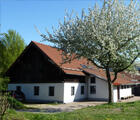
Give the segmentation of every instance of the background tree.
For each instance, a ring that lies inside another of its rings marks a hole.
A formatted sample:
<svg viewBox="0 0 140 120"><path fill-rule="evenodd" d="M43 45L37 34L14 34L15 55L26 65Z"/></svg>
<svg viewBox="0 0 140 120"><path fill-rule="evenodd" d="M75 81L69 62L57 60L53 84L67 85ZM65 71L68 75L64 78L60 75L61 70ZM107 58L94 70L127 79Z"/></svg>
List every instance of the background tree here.
<svg viewBox="0 0 140 120"><path fill-rule="evenodd" d="M6 72L6 71L10 66L16 59L21 53L24 50L25 46L24 40L16 31L12 30L8 30L8 33L4 33L0 35L0 66L1 66L0 68L2 73Z"/></svg>
<svg viewBox="0 0 140 120"><path fill-rule="evenodd" d="M13 30L9 30L8 33L6 33L0 34L0 91L2 88L2 90L6 88L8 81L8 79L3 77L4 73L7 71L10 66L16 59L21 53L25 47L25 44L23 39L17 32Z"/></svg>
<svg viewBox="0 0 140 120"><path fill-rule="evenodd" d="M83 9L81 17L77 15L73 17L67 13L64 19L64 23L60 23L58 28L53 30L52 34L47 31L47 35L41 34L44 40L54 43L55 46L63 50L64 50L64 55L67 56L67 53L69 53L69 57L66 57L68 61L69 60L85 57L98 67L106 70L106 75L108 83L109 99L109 103L113 102L113 84L117 78L117 74L128 68L140 55L140 9L136 2L132 0L127 6L123 1L117 0L105 0L101 8L96 5L92 8L88 8L88 15ZM111 73L110 68L114 74L114 78L111 78ZM77 54L73 57L72 53L76 53Z"/></svg>

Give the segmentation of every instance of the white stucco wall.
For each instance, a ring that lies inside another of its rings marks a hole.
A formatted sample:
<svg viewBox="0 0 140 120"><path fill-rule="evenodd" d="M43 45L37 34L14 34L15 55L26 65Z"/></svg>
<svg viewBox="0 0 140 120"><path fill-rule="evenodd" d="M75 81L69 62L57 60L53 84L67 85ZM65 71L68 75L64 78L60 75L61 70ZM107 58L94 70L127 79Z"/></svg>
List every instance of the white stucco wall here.
<svg viewBox="0 0 140 120"><path fill-rule="evenodd" d="M100 79L96 77L95 80L96 78L96 83L95 84L91 83L90 82L90 78L88 81L88 86L89 84L88 91L88 96L89 100L93 100L91 99L96 100L107 100L108 98L108 86L107 81ZM96 93L94 94L90 94L90 87L91 85L95 85L96 87Z"/></svg>
<svg viewBox="0 0 140 120"><path fill-rule="evenodd" d="M73 101L85 99L87 96L87 88L86 83L64 83L64 103L66 103L73 102ZM74 95L71 95L71 87L75 87L75 91ZM84 93L82 96L81 93L81 86L84 86Z"/></svg>
<svg viewBox="0 0 140 120"><path fill-rule="evenodd" d="M118 96L117 87L115 85L113 88L113 97L114 95L113 100L114 102L118 102Z"/></svg>
<svg viewBox="0 0 140 120"><path fill-rule="evenodd" d="M11 90L16 90L16 86L21 86L21 90L22 90L26 97L26 100L30 100L35 101L33 100L40 101L58 101L63 102L63 96L64 92L63 94L64 88L64 83L39 83L25 84L21 83L23 84L8 84L8 89ZM54 96L49 96L49 86L53 86L55 87L54 92ZM34 86L39 86L39 96L35 96L34 93Z"/></svg>
<svg viewBox="0 0 140 120"><path fill-rule="evenodd" d="M131 88L127 88L121 89L121 86L119 92L120 90L120 100L122 96L123 97L127 97L132 95L132 88L130 87ZM114 87L113 93L114 97L114 102L118 102L118 94L117 87L115 85Z"/></svg>
<svg viewBox="0 0 140 120"><path fill-rule="evenodd" d="M87 99L87 96L89 100L107 100L108 98L108 86L107 81L102 80L98 78L96 78L96 84L90 83L90 79L89 78L88 83L52 83L41 83L23 84L8 84L8 89L11 90L16 90L16 86L21 86L21 90L23 91L25 95L27 100L38 101L59 101L65 103L73 102L76 101L80 100ZM128 88L122 89L121 88L120 86L120 98L123 97L131 96L132 94L132 88ZM114 102L116 102L118 101L118 97L117 88L118 87L114 86L113 91L114 98ZM90 94L90 85L92 85L96 86L96 93L94 94ZM54 96L49 96L49 87L50 87L53 86L55 87L54 92ZM39 96L35 96L34 93L34 86L39 86ZM71 87L75 87L75 91L74 95L71 95ZM81 94L81 86L84 86L84 94Z"/></svg>
<svg viewBox="0 0 140 120"><path fill-rule="evenodd" d="M130 87L131 88L120 89L120 98L123 97L127 97L132 95L132 88Z"/></svg>

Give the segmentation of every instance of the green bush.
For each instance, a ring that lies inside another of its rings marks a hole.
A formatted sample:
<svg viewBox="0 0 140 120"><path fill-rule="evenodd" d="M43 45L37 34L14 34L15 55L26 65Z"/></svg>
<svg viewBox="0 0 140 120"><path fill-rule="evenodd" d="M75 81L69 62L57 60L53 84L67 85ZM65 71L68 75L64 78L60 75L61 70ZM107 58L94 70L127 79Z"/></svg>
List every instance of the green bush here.
<svg viewBox="0 0 140 120"><path fill-rule="evenodd" d="M0 73L0 91L5 90L7 90L9 79L10 78L4 77L1 76L1 71Z"/></svg>
<svg viewBox="0 0 140 120"><path fill-rule="evenodd" d="M24 109L25 108L24 104L23 104L19 101L12 97L8 97L8 101L10 105L11 108L18 109Z"/></svg>

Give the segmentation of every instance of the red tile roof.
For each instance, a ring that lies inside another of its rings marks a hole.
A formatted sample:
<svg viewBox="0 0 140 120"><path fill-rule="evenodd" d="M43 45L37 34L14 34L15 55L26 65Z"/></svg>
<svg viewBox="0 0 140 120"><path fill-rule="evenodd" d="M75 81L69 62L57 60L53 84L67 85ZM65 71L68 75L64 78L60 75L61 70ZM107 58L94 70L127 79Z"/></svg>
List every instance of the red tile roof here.
<svg viewBox="0 0 140 120"><path fill-rule="evenodd" d="M78 68L81 68L81 65L79 64L87 64L87 60L86 59L82 59L78 60L76 59L70 62L70 63L68 62L64 64L61 63L63 63L62 56L62 50L58 50L57 48L50 47L50 46L39 43L33 41L33 43L41 49L50 59L63 69L65 69L66 72L68 73L68 71L73 71L72 73L76 72L74 73L78 74L77 73L76 69L81 70ZM78 73L83 75L83 72L82 71L78 71ZM65 68L66 68L68 69L66 70Z"/></svg>
<svg viewBox="0 0 140 120"><path fill-rule="evenodd" d="M118 75L116 81L115 80L114 85L126 84L130 84L134 82L130 81L131 79L129 77L125 76L122 74L118 73ZM100 78L107 80L106 79L106 75L104 70L100 69L91 69L93 70L88 69L84 69L84 71L89 72L87 73L93 74L99 77ZM111 76L112 80L114 76L113 77L113 73Z"/></svg>
<svg viewBox="0 0 140 120"><path fill-rule="evenodd" d="M131 80L136 80L140 81L140 75L137 75L126 72L122 72L122 74L126 75L128 77L133 79Z"/></svg>
<svg viewBox="0 0 140 120"><path fill-rule="evenodd" d="M56 64L67 74L81 75L85 75L83 71L88 72L86 73L92 74L96 76L106 80L106 75L104 70L98 68L92 64L84 58L80 59L76 59L70 62L62 64L63 63L62 56L62 50L59 50L56 48L46 45L36 42L32 41L32 43L33 43L42 51ZM130 84L135 82L130 81L131 79L131 78L127 76L123 76L125 75L119 73L118 76L117 80L114 83L114 85L126 84ZM85 68L85 69L80 65L85 65L89 66L89 64L91 68ZM113 74L112 77L113 79Z"/></svg>

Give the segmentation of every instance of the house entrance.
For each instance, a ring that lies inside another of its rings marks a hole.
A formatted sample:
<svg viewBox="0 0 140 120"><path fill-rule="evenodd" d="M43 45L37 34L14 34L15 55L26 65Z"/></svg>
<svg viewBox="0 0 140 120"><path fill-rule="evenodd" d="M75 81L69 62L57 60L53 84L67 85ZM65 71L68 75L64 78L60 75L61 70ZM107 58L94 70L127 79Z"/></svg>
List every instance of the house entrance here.
<svg viewBox="0 0 140 120"><path fill-rule="evenodd" d="M120 99L120 86L117 86L117 96L119 102Z"/></svg>

